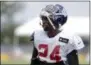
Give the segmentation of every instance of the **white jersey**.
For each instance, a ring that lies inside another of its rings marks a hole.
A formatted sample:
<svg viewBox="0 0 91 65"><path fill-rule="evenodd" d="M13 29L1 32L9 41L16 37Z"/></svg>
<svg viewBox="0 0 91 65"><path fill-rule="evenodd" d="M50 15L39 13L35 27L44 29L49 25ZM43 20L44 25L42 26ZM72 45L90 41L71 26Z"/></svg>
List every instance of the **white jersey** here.
<svg viewBox="0 0 91 65"><path fill-rule="evenodd" d="M73 51L74 50L78 50L84 47L84 45L81 38L79 36L71 35L67 33L66 33L63 31L59 33L54 37L53 38L49 38L45 32L46 31L40 30L42 31L36 31L34 34L34 45L38 51L38 57L41 61L45 61L51 63L57 62L60 61L66 61L66 55Z"/></svg>

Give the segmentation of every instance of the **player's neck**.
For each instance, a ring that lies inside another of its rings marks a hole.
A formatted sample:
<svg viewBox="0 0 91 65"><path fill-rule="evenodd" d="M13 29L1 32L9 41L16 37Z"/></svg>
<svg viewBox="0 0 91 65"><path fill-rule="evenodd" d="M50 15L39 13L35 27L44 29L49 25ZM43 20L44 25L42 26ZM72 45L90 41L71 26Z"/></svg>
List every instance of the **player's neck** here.
<svg viewBox="0 0 91 65"><path fill-rule="evenodd" d="M48 32L47 33L48 37L51 38L56 36L60 31L58 30L53 30Z"/></svg>

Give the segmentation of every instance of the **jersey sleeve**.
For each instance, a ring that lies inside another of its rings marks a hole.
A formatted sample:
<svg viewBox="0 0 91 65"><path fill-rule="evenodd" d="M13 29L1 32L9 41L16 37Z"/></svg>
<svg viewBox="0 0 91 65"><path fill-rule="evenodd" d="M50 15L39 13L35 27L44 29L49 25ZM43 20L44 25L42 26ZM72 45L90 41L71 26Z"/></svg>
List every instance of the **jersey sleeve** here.
<svg viewBox="0 0 91 65"><path fill-rule="evenodd" d="M85 46L81 38L82 37L75 35L77 36L73 36L73 43L76 50L79 50L85 47Z"/></svg>
<svg viewBox="0 0 91 65"><path fill-rule="evenodd" d="M71 39L68 44L64 47L64 51L66 55L70 53L74 50L79 50L83 48L84 48L85 45L84 44L80 36L74 35L75 36L71 36L70 35Z"/></svg>

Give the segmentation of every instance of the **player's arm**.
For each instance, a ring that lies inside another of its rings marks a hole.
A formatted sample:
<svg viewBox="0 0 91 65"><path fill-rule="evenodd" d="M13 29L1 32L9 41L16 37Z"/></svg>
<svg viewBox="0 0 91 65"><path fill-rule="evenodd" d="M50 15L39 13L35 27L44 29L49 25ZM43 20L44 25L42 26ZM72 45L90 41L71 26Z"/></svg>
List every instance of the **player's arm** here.
<svg viewBox="0 0 91 65"><path fill-rule="evenodd" d="M39 60L38 61L37 55L38 53L36 48L34 46L33 51L33 52L31 60L31 65L34 65L38 64Z"/></svg>
<svg viewBox="0 0 91 65"><path fill-rule="evenodd" d="M84 45L82 39L78 36L74 36L73 39L74 50L67 55L67 60L69 65L79 65L78 56L78 52L76 52L84 47Z"/></svg>
<svg viewBox="0 0 91 65"><path fill-rule="evenodd" d="M38 61L37 57L38 53L36 47L35 49L34 43L33 43L33 47L34 45L33 49L31 61L31 65L36 65L36 64ZM34 42L33 41L34 41L34 32L31 36L30 41Z"/></svg>
<svg viewBox="0 0 91 65"><path fill-rule="evenodd" d="M78 57L77 50L73 50L72 52L67 55L67 60L69 65L79 65Z"/></svg>

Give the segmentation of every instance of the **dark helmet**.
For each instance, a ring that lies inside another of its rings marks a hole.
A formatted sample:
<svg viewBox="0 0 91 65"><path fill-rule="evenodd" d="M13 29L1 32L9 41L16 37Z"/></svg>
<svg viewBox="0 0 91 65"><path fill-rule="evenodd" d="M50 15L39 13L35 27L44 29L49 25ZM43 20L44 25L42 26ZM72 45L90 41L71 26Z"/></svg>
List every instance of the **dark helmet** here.
<svg viewBox="0 0 91 65"><path fill-rule="evenodd" d="M61 5L58 4L54 5L48 5L44 8L42 10L40 14L41 19L42 17L46 17L47 20L48 18L48 20L53 27L53 28L58 27L59 29L60 25L61 25L61 26L65 24L67 20L67 14L65 8Z"/></svg>

